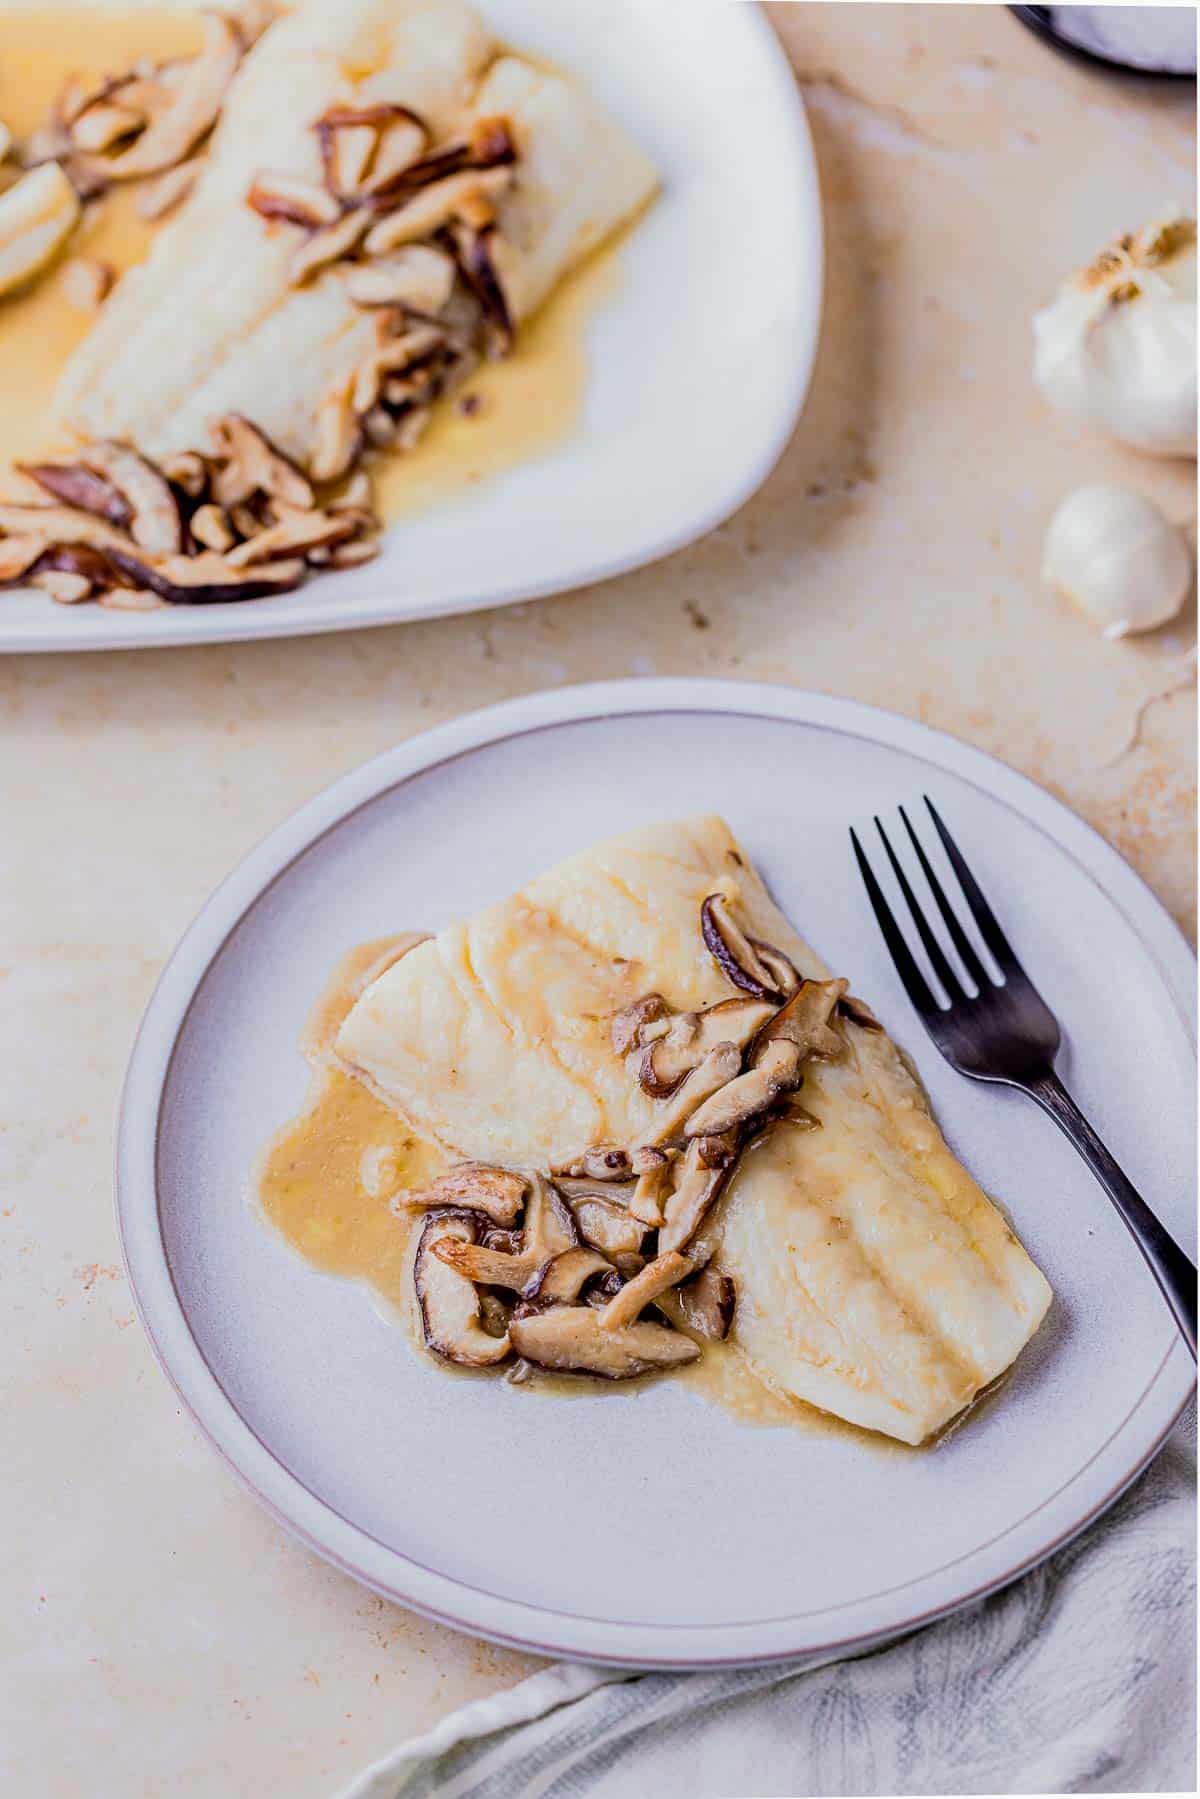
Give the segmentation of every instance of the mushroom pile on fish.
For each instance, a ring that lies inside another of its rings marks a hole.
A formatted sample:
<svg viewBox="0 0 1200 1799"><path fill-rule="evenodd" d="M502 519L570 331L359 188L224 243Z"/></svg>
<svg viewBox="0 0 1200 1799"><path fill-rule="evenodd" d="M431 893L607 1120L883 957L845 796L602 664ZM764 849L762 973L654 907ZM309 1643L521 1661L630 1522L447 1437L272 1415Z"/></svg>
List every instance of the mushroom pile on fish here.
<svg viewBox="0 0 1200 1799"><path fill-rule="evenodd" d="M535 1383L539 1371L616 1381L684 1368L720 1344L768 1388L915 1445L937 1432L1006 1369L1041 1324L1051 1289L999 1212L949 1150L909 1067L874 1015L795 933L722 820L708 817L642 830L578 855L508 899L414 947L365 986L334 1041L336 1061L444 1156L445 1172L390 1196L399 1227L410 1229L411 1302L424 1348L436 1359Z"/></svg>
<svg viewBox="0 0 1200 1799"><path fill-rule="evenodd" d="M560 280L644 206L657 185L650 161L580 84L502 50L462 0L307 0L275 17L255 1L252 11L206 15L204 44L193 59L139 64L91 87L72 82L43 128L8 148L20 176L0 194L0 301L42 278L70 241L84 211L132 184L145 217L163 220L147 257L112 285L96 272L96 321L61 373L53 424L70 449L19 468L30 492L0 504L0 586L39 586L64 604L93 598L120 607L223 602L291 591L317 570L352 569L377 554L380 532L370 477L380 458L407 452L484 359L504 358Z"/></svg>

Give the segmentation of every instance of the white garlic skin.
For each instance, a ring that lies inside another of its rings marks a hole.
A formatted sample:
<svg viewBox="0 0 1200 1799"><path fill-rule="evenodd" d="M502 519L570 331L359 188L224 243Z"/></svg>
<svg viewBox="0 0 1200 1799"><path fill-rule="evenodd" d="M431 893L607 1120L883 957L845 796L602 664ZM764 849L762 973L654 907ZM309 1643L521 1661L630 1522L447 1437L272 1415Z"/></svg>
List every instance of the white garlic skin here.
<svg viewBox="0 0 1200 1799"><path fill-rule="evenodd" d="M1099 626L1104 636L1111 639L1157 627L1177 615L1191 587L1192 559L1187 539L1149 499L1126 487L1095 483L1075 490L1061 502L1047 530L1042 567L1043 582L1060 591Z"/></svg>
<svg viewBox="0 0 1200 1799"><path fill-rule="evenodd" d="M1064 284L1054 302L1034 317L1035 381L1051 404L1068 418L1151 455L1197 457L1196 221L1173 214L1116 244Z"/></svg>

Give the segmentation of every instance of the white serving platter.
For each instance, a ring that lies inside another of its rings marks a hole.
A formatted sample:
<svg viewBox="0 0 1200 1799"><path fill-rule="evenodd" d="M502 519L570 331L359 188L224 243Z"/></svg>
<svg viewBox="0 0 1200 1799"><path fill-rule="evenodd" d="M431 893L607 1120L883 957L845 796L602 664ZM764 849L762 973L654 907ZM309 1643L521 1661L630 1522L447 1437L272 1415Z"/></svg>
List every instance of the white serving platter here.
<svg viewBox="0 0 1200 1799"><path fill-rule="evenodd" d="M462 1628L551 1655L642 1665L735 1664L845 1650L906 1630L1007 1582L1098 1516L1153 1455L1193 1388L1194 1370L1135 1248L1080 1160L1028 1100L961 1080L934 1053L900 989L861 889L846 830L928 792L954 830L1029 969L1065 1025L1061 1073L1149 1200L1193 1254L1193 957L1158 902L1110 847L1042 790L982 754L916 724L842 700L749 684L681 680L604 684L527 697L431 730L353 772L283 825L223 884L184 939L151 1001L130 1066L118 1133L117 1209L139 1312L165 1370L202 1429L261 1502L317 1551L381 1593ZM355 942L407 927L439 928L604 834L708 808L724 812L803 934L875 1007L918 1065L953 1147L1004 1206L1057 1292L1049 1319L1002 1389L936 1449L914 1453L832 1433L749 1426L668 1380L630 1393L560 1399L484 1381L454 1381L416 1352L359 1287L314 1272L262 1223L246 1202L247 1176L261 1143L302 1104L307 1078L296 1039L335 959Z"/></svg>
<svg viewBox="0 0 1200 1799"><path fill-rule="evenodd" d="M759 7L700 0L609 0L604 6L566 6L555 0L477 0L498 38L550 59L584 79L652 155L663 176L663 193L622 243L620 281L585 331L588 375L581 417L567 442L392 526L379 559L359 571L314 580L295 594L235 604L120 613L93 606L61 607L30 590L0 595L0 652L111 649L310 634L489 608L594 582L660 558L712 529L743 503L768 475L791 434L804 397L816 349L822 289L822 230L815 163L802 104L788 63Z"/></svg>

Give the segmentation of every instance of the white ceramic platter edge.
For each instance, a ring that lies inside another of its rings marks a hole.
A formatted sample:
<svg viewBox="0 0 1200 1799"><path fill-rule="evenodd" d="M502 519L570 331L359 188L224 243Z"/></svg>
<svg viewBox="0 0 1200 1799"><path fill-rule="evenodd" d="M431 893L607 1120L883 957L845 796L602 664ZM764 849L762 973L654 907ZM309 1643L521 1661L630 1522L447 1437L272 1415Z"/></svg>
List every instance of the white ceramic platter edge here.
<svg viewBox="0 0 1200 1799"><path fill-rule="evenodd" d="M64 608L29 590L0 595L0 652L121 649L305 635L463 613L545 596L609 578L664 557L715 528L761 486L788 441L802 406L816 352L823 278L823 237L815 159L799 90L770 25L756 5L672 0L614 0L604 8L563 8L548 0L478 0L497 37L550 58L588 83L649 151L664 175L663 191L621 245L619 288L588 323L588 384L578 427L558 448L392 526L378 560L362 570L313 580L295 594L231 605L117 614L96 606Z"/></svg>
<svg viewBox="0 0 1200 1799"><path fill-rule="evenodd" d="M259 1500L314 1550L378 1592L457 1627L550 1655L635 1666L719 1666L821 1654L883 1640L1001 1586L1084 1527L1124 1489L1157 1450L1192 1390L1193 1372L1181 1346L1168 1346L1139 1403L1133 1440L1127 1417L1082 1469L1032 1517L971 1555L968 1568L904 1583L891 1600L841 1605L814 1639L813 1616L706 1626L614 1622L532 1606L447 1577L388 1547L324 1502L281 1464L234 1407L195 1340L174 1283L159 1216L157 1156L162 1102L176 1044L206 972L248 909L315 843L371 801L413 778L479 749L560 724L636 714L709 713L805 723L896 748L974 784L1035 825L1097 881L1137 933L1159 973L1181 1028L1193 1035L1194 962L1171 919L1128 866L1095 833L1039 788L981 753L909 721L846 701L753 684L692 680L601 683L518 699L436 728L393 749L342 779L274 832L223 884L187 933L160 980L138 1035L123 1096L116 1158L117 1209L123 1247L140 1316L164 1370L205 1434Z"/></svg>

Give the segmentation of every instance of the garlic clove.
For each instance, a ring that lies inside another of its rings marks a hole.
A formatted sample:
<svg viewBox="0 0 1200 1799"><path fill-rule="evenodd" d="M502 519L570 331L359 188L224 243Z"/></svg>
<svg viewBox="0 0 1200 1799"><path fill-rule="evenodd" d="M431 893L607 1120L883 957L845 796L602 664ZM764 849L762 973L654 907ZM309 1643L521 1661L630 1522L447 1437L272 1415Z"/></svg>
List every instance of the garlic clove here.
<svg viewBox="0 0 1200 1799"><path fill-rule="evenodd" d="M1034 318L1034 376L1046 399L1067 417L1152 455L1197 457L1196 222L1180 213L1170 213L1135 234L1123 237L1062 286L1055 300Z"/></svg>
<svg viewBox="0 0 1200 1799"><path fill-rule="evenodd" d="M1046 535L1041 579L1062 593L1111 639L1153 629L1176 616L1192 585L1192 556L1187 540L1152 501L1131 489L1109 484L1091 484L1073 491L1058 506Z"/></svg>

